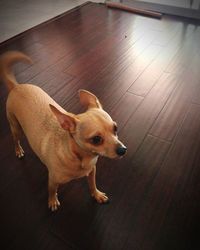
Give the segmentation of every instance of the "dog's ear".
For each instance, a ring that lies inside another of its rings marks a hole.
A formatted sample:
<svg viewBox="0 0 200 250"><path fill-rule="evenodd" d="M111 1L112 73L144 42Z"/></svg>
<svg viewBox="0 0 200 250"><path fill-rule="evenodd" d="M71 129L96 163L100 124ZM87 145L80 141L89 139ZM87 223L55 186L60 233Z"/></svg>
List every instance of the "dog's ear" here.
<svg viewBox="0 0 200 250"><path fill-rule="evenodd" d="M98 99L95 95L88 91L81 89L80 91L79 89L79 94L80 102L82 105L88 109L91 108L102 108L102 106L99 101Z"/></svg>
<svg viewBox="0 0 200 250"><path fill-rule="evenodd" d="M55 107L53 105L49 104L51 111L53 112L56 117L62 128L72 133L75 132L76 128L76 127L78 120L76 117L71 114L65 114L61 112Z"/></svg>

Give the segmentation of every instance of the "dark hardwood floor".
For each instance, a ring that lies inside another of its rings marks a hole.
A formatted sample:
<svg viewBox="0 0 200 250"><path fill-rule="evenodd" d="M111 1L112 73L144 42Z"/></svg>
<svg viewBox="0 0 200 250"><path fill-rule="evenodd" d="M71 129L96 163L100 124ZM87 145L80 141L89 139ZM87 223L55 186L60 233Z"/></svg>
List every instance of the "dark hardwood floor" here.
<svg viewBox="0 0 200 250"><path fill-rule="evenodd" d="M51 250L57 249L106 250L189 250L200 249L199 237L200 225L200 85L200 23L190 20L166 16L159 20L107 8L101 4L89 3L7 41L0 45L0 53L10 50L19 50L28 54L34 61L33 65L17 64L14 68L19 82L31 82L41 87L68 111L78 113L83 111L78 101L77 90L83 88L93 92L99 97L104 107L118 123L120 139L128 146L128 154L121 160L100 159L98 163L97 176L97 185L110 196L110 203L106 205L99 205L90 198L86 180L82 179L70 182L59 189L61 207L55 214L49 211L47 205L47 170L32 151L24 138L23 144L27 155L23 160L16 159L5 111L7 91L4 85L0 84L0 211L1 243L2 249Z"/></svg>

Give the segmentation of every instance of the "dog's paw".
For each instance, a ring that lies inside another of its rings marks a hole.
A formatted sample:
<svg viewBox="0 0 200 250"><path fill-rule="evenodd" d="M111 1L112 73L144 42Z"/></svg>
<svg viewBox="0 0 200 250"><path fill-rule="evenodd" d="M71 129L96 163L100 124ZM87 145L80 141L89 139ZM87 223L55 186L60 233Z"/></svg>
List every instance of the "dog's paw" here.
<svg viewBox="0 0 200 250"><path fill-rule="evenodd" d="M15 152L17 157L20 159L24 157L25 153L22 147L21 146L17 146L16 148L15 146Z"/></svg>
<svg viewBox="0 0 200 250"><path fill-rule="evenodd" d="M59 208L60 204L60 203L57 197L53 197L55 198L49 199L48 204L49 209L51 209L51 211L55 211Z"/></svg>
<svg viewBox="0 0 200 250"><path fill-rule="evenodd" d="M110 200L109 199L106 195L106 194L98 190L97 190L92 194L92 198L93 196L97 202L103 204L101 203L106 203Z"/></svg>

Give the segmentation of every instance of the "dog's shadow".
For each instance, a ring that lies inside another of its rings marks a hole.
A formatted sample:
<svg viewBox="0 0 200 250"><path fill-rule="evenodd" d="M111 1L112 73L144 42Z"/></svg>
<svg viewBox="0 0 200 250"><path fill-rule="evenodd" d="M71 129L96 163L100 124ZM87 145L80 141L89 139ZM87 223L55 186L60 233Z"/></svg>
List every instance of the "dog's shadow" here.
<svg viewBox="0 0 200 250"><path fill-rule="evenodd" d="M65 241L69 243L70 242L75 245L79 247L83 242L85 237L91 230L98 214L99 209L103 209L106 205L102 205L98 204L95 200L90 197L89 191L86 180L87 179L83 178L78 180L74 180L60 188L58 197L61 203L60 207L57 211L52 213L50 225L50 229L53 234Z"/></svg>

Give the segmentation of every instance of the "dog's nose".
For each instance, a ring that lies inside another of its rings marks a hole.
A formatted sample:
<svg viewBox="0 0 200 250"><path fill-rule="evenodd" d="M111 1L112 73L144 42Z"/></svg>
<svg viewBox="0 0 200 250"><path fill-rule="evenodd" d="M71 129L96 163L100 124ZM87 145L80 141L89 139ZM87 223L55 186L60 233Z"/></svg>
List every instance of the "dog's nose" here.
<svg viewBox="0 0 200 250"><path fill-rule="evenodd" d="M118 156L122 156L126 153L127 149L125 146L119 146L116 150L116 152Z"/></svg>

